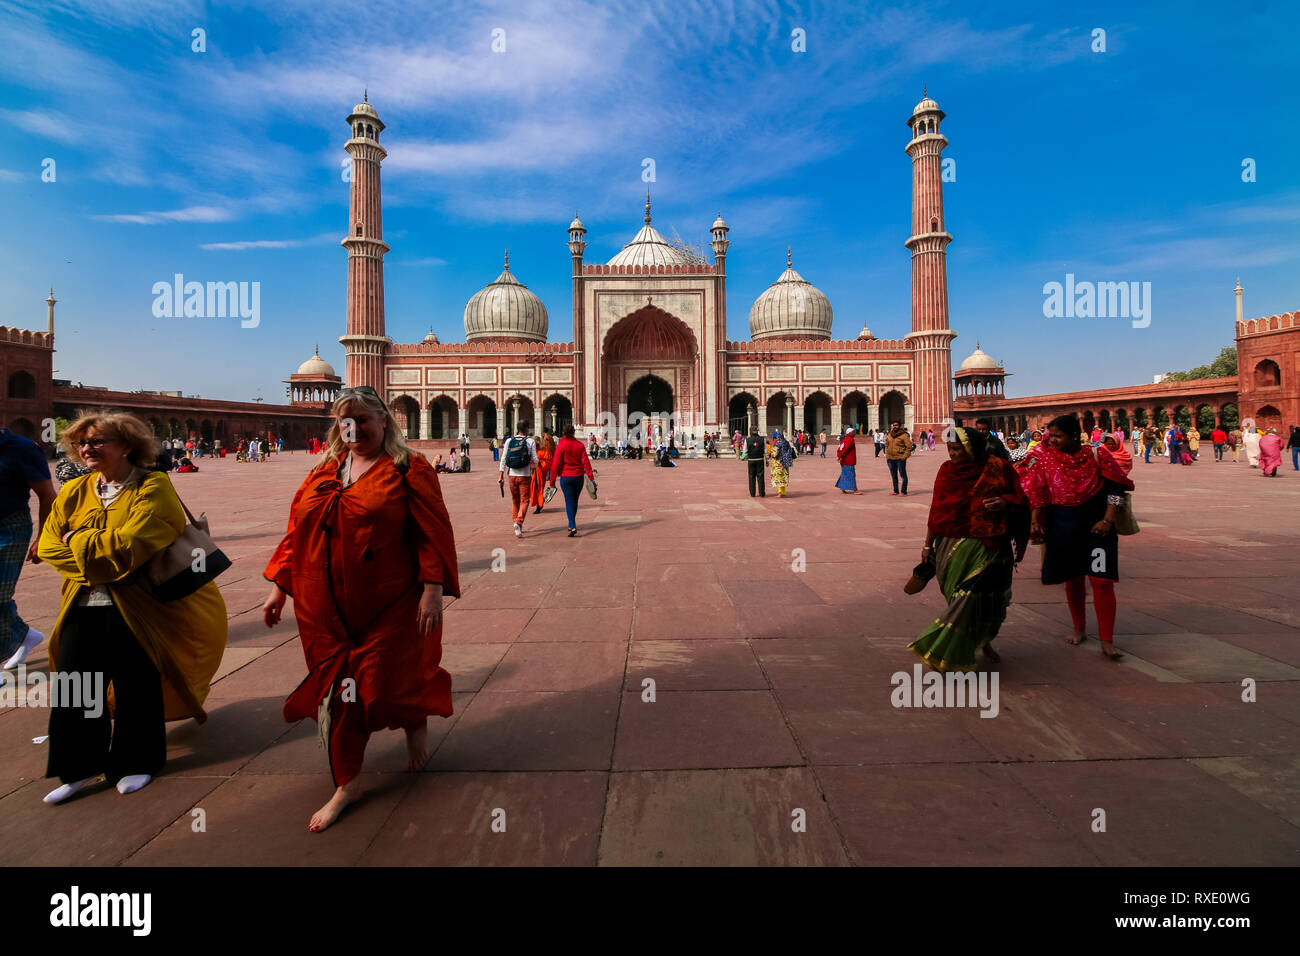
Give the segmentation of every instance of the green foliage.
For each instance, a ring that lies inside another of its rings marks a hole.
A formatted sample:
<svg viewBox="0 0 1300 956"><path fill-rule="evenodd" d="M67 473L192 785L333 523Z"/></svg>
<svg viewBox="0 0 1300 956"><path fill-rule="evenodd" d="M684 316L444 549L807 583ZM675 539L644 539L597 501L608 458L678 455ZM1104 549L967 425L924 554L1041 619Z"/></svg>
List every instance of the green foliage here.
<svg viewBox="0 0 1300 956"><path fill-rule="evenodd" d="M1230 346L1222 349L1218 357L1208 365L1200 366L1184 372L1170 372L1166 374L1165 381L1184 381L1220 377L1234 377L1238 375L1236 346Z"/></svg>

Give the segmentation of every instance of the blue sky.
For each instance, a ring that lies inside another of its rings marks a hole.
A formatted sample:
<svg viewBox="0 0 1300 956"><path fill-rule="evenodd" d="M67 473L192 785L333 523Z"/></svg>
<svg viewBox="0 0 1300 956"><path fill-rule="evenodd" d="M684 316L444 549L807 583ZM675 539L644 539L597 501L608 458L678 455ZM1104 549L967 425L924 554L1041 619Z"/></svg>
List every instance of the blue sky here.
<svg viewBox="0 0 1300 956"><path fill-rule="evenodd" d="M945 186L955 364L980 342L1013 372L1007 391L1018 395L1151 381L1152 373L1206 363L1232 341L1233 279L1242 276L1248 317L1300 308L1300 84L1293 51L1300 13L1288 3L1062 5L658 2L464 4L393 2L190 3L185 0L17 0L0 13L0 200L6 213L0 323L43 329L47 286L57 290L57 376L123 388L178 388L212 398L284 400L282 380L320 343L322 356L341 369L346 280L345 118L365 87L386 124L384 178L388 334L415 342L432 326L443 341L463 341L464 302L498 274L507 244L514 273L546 302L553 342L572 339L567 224L576 209L588 227L588 261L606 261L642 224L642 159L655 159L654 225L700 243L719 209L732 227L728 269L730 336L747 339L749 305L782 272L788 242L798 270L830 297L837 337L854 337L865 323L881 338L908 332L910 170L905 123L925 84L944 110L957 181ZM231 319L155 319L151 286L180 272L189 280L261 282L261 324L252 330ZM1152 283L1152 324L1140 330L1124 319L1045 319L1043 283L1076 279ZM792 29L806 31L806 53L791 51ZM206 52L192 51L192 29L206 30ZM495 28L505 30L506 52L491 51ZM1255 160L1256 182L1242 182L1244 159ZM1106 52L1092 51L1095 28L1105 29ZM41 181L44 159L55 160L55 182Z"/></svg>

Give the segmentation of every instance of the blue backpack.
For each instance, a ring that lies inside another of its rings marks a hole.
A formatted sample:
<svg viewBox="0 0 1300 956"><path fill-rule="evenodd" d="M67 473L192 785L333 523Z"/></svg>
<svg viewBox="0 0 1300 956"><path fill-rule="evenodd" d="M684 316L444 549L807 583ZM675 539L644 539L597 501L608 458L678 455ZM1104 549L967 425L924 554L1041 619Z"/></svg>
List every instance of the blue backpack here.
<svg viewBox="0 0 1300 956"><path fill-rule="evenodd" d="M531 457L528 451L527 438L517 436L509 440L504 462L508 468L519 469L527 467L531 461Z"/></svg>

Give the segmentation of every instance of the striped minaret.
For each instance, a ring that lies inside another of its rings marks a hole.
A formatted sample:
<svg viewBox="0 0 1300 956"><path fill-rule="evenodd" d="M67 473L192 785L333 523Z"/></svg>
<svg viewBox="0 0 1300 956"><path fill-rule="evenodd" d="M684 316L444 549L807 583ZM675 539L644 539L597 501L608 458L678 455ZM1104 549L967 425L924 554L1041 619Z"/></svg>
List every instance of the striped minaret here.
<svg viewBox="0 0 1300 956"><path fill-rule="evenodd" d="M929 429L950 423L952 411L952 379L951 340L957 336L949 327L945 248L953 237L945 231L943 207L941 154L948 142L939 129L945 116L936 102L924 94L908 122L913 136L906 149L913 162L913 208L911 236L905 244L912 254L912 331L906 338L913 352L913 384L914 428Z"/></svg>
<svg viewBox="0 0 1300 956"><path fill-rule="evenodd" d="M363 103L356 106L348 118L352 135L345 147L352 158L348 236L341 241L349 255L346 334L339 339L346 351L344 381L347 386L369 385L384 396L383 363L389 340L385 334L383 256L390 248L382 239L380 164L387 154L378 141L384 126L367 97Z"/></svg>

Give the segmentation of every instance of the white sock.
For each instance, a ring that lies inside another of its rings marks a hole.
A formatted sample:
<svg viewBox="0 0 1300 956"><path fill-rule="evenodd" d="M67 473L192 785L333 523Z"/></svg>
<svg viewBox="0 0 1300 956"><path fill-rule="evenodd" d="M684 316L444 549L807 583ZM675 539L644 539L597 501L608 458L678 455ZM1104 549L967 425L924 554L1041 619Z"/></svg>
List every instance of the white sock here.
<svg viewBox="0 0 1300 956"><path fill-rule="evenodd" d="M15 668L25 660L29 653L45 640L45 635L29 626L28 632L22 643L12 656L1 665L7 670Z"/></svg>
<svg viewBox="0 0 1300 956"><path fill-rule="evenodd" d="M64 801L73 795L89 783L93 778L86 778L75 782L63 784L45 796L43 802L50 804L57 804Z"/></svg>
<svg viewBox="0 0 1300 956"><path fill-rule="evenodd" d="M116 786L119 793L124 794L132 793L141 789L150 783L152 779L151 775L143 774L128 775L121 778Z"/></svg>

